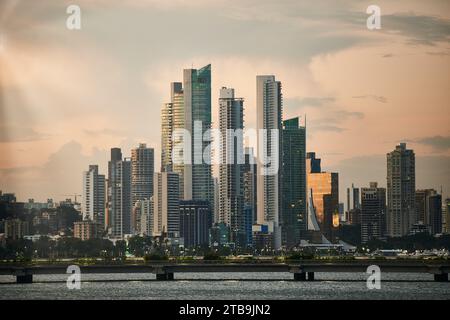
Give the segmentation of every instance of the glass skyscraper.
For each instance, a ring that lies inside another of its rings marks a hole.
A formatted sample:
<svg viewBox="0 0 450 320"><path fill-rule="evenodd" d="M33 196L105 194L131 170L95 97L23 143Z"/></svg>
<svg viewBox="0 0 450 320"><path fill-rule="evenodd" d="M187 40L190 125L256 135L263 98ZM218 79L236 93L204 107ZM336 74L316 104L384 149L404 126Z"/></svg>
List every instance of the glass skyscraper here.
<svg viewBox="0 0 450 320"><path fill-rule="evenodd" d="M282 178L282 212L280 222L283 244L289 247L299 244L301 237L306 231L307 226L306 189L306 128L299 125L299 117L283 121L282 145L283 153Z"/></svg>
<svg viewBox="0 0 450 320"><path fill-rule="evenodd" d="M204 150L210 143L204 133L211 128L211 66L210 64L200 69L185 69L183 79L184 101L184 127L191 135L191 164L184 164L184 200L208 200L211 206L213 203L213 184L211 166L211 154L204 154Z"/></svg>

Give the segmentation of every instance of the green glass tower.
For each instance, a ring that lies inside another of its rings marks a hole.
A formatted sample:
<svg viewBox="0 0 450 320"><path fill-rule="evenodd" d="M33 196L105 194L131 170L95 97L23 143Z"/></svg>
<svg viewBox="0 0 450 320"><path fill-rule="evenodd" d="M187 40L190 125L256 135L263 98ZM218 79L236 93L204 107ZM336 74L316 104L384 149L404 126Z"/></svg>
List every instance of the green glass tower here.
<svg viewBox="0 0 450 320"><path fill-rule="evenodd" d="M200 69L185 69L183 78L184 100L184 114L185 118L184 125L185 129L191 133L191 160L192 164L185 164L184 169L184 200L208 200L212 209L214 196L211 166L211 154L204 155L205 148L210 144L205 134L211 127L211 66L210 64ZM203 137L203 141L200 141Z"/></svg>
<svg viewBox="0 0 450 320"><path fill-rule="evenodd" d="M297 117L283 121L282 144L283 155L282 174L282 210L280 222L282 237L282 244L288 247L294 246L300 243L300 240L307 228L306 197L306 127L299 125L299 118Z"/></svg>

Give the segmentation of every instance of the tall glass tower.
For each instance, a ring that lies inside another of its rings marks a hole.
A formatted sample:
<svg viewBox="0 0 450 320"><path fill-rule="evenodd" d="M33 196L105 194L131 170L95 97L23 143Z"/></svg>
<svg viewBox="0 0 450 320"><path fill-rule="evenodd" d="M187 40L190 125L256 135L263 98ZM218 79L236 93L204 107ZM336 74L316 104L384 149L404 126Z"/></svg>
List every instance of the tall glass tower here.
<svg viewBox="0 0 450 320"><path fill-rule="evenodd" d="M282 180L282 212L280 222L282 233L282 240L283 244L289 247L294 246L300 243L301 236L306 232L307 225L306 196L306 128L299 125L299 117L283 121L282 145L283 153Z"/></svg>
<svg viewBox="0 0 450 320"><path fill-rule="evenodd" d="M184 200L208 200L212 209L214 196L211 163L211 155L204 152L206 147L210 144L206 132L211 129L211 66L210 64L200 69L185 69L183 79L184 101L184 127L191 135L191 164L184 164Z"/></svg>

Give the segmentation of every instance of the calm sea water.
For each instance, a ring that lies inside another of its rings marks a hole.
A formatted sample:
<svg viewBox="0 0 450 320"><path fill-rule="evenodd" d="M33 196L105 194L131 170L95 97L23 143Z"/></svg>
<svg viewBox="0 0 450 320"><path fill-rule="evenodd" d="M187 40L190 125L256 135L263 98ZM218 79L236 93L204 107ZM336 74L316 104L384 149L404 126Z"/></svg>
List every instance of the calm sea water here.
<svg viewBox="0 0 450 320"><path fill-rule="evenodd" d="M185 273L175 275L175 281L156 281L153 274L98 274L82 275L81 290L68 290L66 284L67 277L63 275L48 275L34 276L34 284L16 284L13 276L0 276L0 299L192 299L196 300L225 299L277 299L281 300L296 299L444 299L450 299L450 283L443 283L433 282L433 275L423 274L388 274L382 275L381 290L368 290L366 284L367 275L363 273L316 273L314 282L300 282L292 280L292 275L281 273L232 273L228 274L210 273Z"/></svg>

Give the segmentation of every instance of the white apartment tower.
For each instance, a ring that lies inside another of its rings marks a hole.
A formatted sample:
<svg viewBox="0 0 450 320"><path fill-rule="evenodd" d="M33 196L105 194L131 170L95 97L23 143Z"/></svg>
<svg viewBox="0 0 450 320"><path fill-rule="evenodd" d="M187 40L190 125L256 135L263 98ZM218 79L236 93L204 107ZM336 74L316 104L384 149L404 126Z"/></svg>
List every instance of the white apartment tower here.
<svg viewBox="0 0 450 320"><path fill-rule="evenodd" d="M152 198L153 204L153 221L148 223L153 227L152 232L153 236L160 235L166 233L168 237L179 237L179 200L180 202L179 193L179 177L177 173L171 172L154 173L154 194Z"/></svg>
<svg viewBox="0 0 450 320"><path fill-rule="evenodd" d="M276 80L274 75L261 75L257 77L257 90L256 95L257 117L258 141L257 204L257 224L267 224L269 227L269 231L273 232L274 244L275 250L281 246L281 233L279 229L279 218L281 210L281 199L280 195L281 183L279 169L282 163L281 132L282 134L282 103L281 82ZM265 134L261 134L261 130L265 130Z"/></svg>
<svg viewBox="0 0 450 320"><path fill-rule="evenodd" d="M105 219L105 176L98 173L98 165L90 165L89 170L83 172L83 193L82 208L83 220L91 220L100 224L104 227Z"/></svg>

